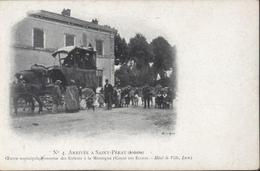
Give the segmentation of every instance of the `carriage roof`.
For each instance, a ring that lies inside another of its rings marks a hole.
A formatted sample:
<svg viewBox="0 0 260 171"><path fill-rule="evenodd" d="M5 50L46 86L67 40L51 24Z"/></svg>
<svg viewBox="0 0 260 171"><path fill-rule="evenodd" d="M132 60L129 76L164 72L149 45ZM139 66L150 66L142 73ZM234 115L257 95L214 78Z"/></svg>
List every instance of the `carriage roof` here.
<svg viewBox="0 0 260 171"><path fill-rule="evenodd" d="M53 53L52 56L54 57L58 56L56 55L60 53L70 54L75 52L78 51L86 53L88 52L90 53L94 53L96 52L92 47L90 48L75 46L68 46L60 48Z"/></svg>

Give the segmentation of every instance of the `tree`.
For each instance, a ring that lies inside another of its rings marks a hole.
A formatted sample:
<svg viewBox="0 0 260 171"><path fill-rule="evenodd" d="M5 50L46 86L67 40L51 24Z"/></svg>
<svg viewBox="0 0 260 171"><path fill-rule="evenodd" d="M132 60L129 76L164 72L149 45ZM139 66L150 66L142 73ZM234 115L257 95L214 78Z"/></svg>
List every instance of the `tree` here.
<svg viewBox="0 0 260 171"><path fill-rule="evenodd" d="M150 84L153 82L153 73L149 63L153 61L153 56L152 49L150 45L142 34L136 34L135 37L131 38L128 45L129 49L129 60L133 60L134 61L134 65L131 69L131 75L130 79L134 86L141 86L147 83Z"/></svg>
<svg viewBox="0 0 260 171"><path fill-rule="evenodd" d="M130 39L128 47L129 47L129 58L135 61L137 69L141 69L141 68L149 65L149 62L151 62L153 58L153 55L152 50L146 39L143 35L138 33L138 34L134 35L136 36Z"/></svg>
<svg viewBox="0 0 260 171"><path fill-rule="evenodd" d="M171 83L171 87L173 88L173 92L174 96L176 96L177 86L177 62L176 64L177 57L177 53L176 46L173 46L172 48L173 60L173 64L172 73L170 77Z"/></svg>
<svg viewBox="0 0 260 171"><path fill-rule="evenodd" d="M173 67L173 58L174 56L173 49L166 39L160 36L152 40L151 44L154 56L154 62L153 69L154 67L154 72L156 75L156 77L159 73L162 79L164 76L165 71L168 70Z"/></svg>
<svg viewBox="0 0 260 171"><path fill-rule="evenodd" d="M121 38L120 34L118 33L116 33L115 38L115 44L114 48L115 52L115 63L116 65L121 64L123 64L127 62L128 60L128 47L126 42L124 38Z"/></svg>
<svg viewBox="0 0 260 171"><path fill-rule="evenodd" d="M130 77L131 73L129 72L131 72L127 65L128 64L123 64L120 68L120 69L115 72L115 76L119 81L120 86L126 86L130 84Z"/></svg>

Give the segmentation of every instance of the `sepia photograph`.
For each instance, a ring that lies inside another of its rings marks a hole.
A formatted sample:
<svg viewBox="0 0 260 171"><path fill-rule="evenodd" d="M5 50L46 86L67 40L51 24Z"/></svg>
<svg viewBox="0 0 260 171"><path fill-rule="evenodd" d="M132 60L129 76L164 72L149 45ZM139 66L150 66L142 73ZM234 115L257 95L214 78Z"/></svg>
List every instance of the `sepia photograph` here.
<svg viewBox="0 0 260 171"><path fill-rule="evenodd" d="M0 10L1 27L0 36L0 70L1 74L0 81L0 118L2 122L0 126L0 169L7 170L131 170L237 170L259 169L259 15L259 1L251 0L203 1L199 0L175 1L122 1L118 0L102 1L98 0L66 1L0 1Z"/></svg>

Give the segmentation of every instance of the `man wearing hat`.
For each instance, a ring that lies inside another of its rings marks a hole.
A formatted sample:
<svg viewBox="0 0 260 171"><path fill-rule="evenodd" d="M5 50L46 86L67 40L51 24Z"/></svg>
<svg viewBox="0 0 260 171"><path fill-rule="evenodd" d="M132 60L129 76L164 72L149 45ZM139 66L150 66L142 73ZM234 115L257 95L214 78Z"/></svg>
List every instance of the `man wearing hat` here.
<svg viewBox="0 0 260 171"><path fill-rule="evenodd" d="M105 102L107 104L107 108L108 110L111 109L112 105L112 98L113 88L111 84L110 85L108 79L106 79L105 82L104 90Z"/></svg>
<svg viewBox="0 0 260 171"><path fill-rule="evenodd" d="M148 108L146 107L150 108L150 102L152 98L152 92L151 87L147 84L146 84L143 89L142 92L144 100L144 108Z"/></svg>

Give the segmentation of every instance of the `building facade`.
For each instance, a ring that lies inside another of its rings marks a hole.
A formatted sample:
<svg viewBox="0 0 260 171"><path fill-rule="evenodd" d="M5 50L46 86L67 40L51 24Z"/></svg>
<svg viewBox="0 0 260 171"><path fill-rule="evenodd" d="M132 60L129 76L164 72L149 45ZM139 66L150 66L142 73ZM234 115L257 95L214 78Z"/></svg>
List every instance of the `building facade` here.
<svg viewBox="0 0 260 171"><path fill-rule="evenodd" d="M82 46L84 47L91 46L97 51L97 69L99 70L98 74L102 81L99 81L99 87L104 84L105 79L109 79L112 84L114 84L114 35L116 30L107 26L98 25L97 22L87 22L70 16L70 11L62 14L59 14L41 10L42 11L29 12L26 18L25 18L14 26L12 32L14 53L13 54L13 72L29 69L34 64L41 64L47 66L53 66L57 61L50 55L56 50L65 46Z"/></svg>

